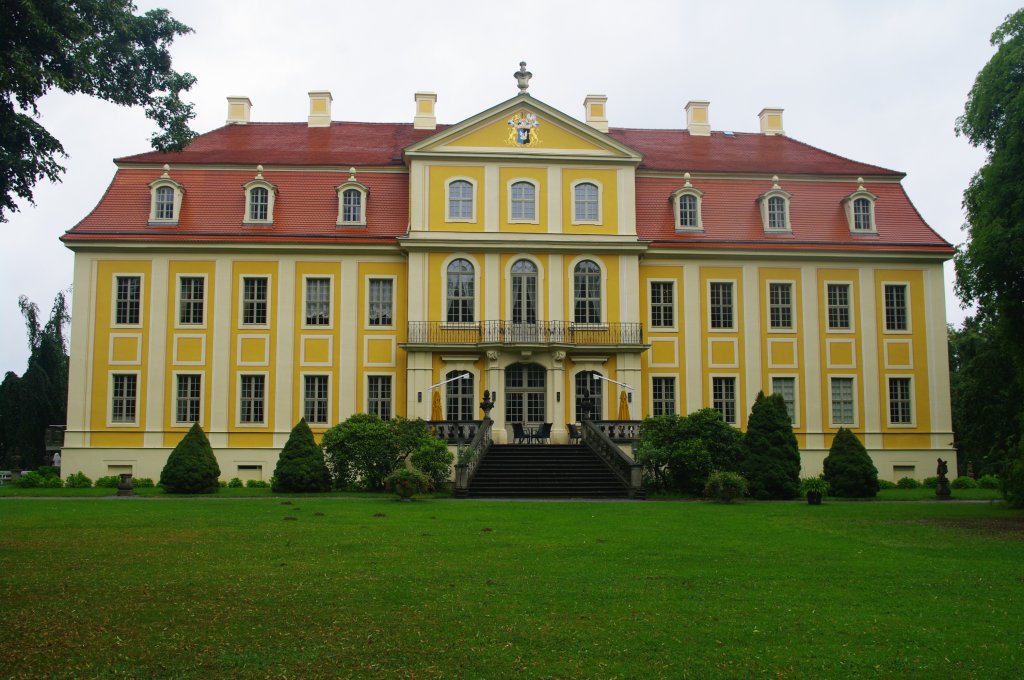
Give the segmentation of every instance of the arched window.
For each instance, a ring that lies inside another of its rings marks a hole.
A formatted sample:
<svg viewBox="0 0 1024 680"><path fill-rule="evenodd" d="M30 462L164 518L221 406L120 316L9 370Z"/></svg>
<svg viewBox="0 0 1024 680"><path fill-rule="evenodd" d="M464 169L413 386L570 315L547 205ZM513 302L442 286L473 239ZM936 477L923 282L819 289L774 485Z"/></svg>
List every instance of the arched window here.
<svg viewBox="0 0 1024 680"><path fill-rule="evenodd" d="M156 220L174 220L174 189L169 186L161 186L156 189L155 202L155 212L154 216Z"/></svg>
<svg viewBox="0 0 1024 680"><path fill-rule="evenodd" d="M345 190L342 195L342 221L346 223L361 223L363 220L363 193L357 189L351 188Z"/></svg>
<svg viewBox="0 0 1024 680"><path fill-rule="evenodd" d="M464 180L456 180L449 183L448 188L448 219L463 220L472 220L474 215L473 202L473 196L474 190L471 182Z"/></svg>
<svg viewBox="0 0 1024 680"><path fill-rule="evenodd" d="M768 199L768 229L784 230L787 228L786 211L786 203L784 198L780 196L773 196Z"/></svg>
<svg viewBox="0 0 1024 680"><path fill-rule="evenodd" d="M464 421L473 420L474 414L474 384L473 375L463 370L449 371L445 376L445 380L452 380L446 384L446 419L450 421ZM469 376L454 380L452 379L462 375Z"/></svg>
<svg viewBox="0 0 1024 680"><path fill-rule="evenodd" d="M857 189L847 196L842 201L851 232L858 233L876 233L877 227L876 223L875 206L878 197L865 189L863 177L857 177Z"/></svg>
<svg viewBox="0 0 1024 680"><path fill-rule="evenodd" d="M511 269L511 312L513 324L537 324L537 287L538 271L536 265L529 260L521 259L514 263Z"/></svg>
<svg viewBox="0 0 1024 680"><path fill-rule="evenodd" d="M859 231L869 231L873 229L872 210L872 206L871 201L867 198L862 197L854 200L853 204L854 230Z"/></svg>
<svg viewBox="0 0 1024 680"><path fill-rule="evenodd" d="M447 268L447 284L446 289L447 299L446 320L450 323L468 323L474 321L474 307L475 295L474 266L467 260L460 257L451 261Z"/></svg>
<svg viewBox="0 0 1024 680"><path fill-rule="evenodd" d="M575 185L574 196L574 212L573 221L578 222L598 222L600 219L599 206L599 190L596 184L588 182L583 182Z"/></svg>
<svg viewBox="0 0 1024 680"><path fill-rule="evenodd" d="M595 324L601 322L601 271L598 265L590 260L582 260L574 268L574 319L575 323Z"/></svg>
<svg viewBox="0 0 1024 680"><path fill-rule="evenodd" d="M248 218L251 221L267 221L269 214L269 190L263 187L255 187L250 190L249 195Z"/></svg>
<svg viewBox="0 0 1024 680"><path fill-rule="evenodd" d="M575 375L575 422L582 422L586 417L586 403L584 399L588 396L593 399L592 409L589 415L589 420L602 419L603 412L603 387L604 381L592 379L594 375L601 375L595 371L581 371Z"/></svg>
<svg viewBox="0 0 1024 680"><path fill-rule="evenodd" d="M790 202L792 195L781 188L778 176L773 176L771 188L759 197L759 203L765 233L776 232L791 232L792 228L790 216Z"/></svg>
<svg viewBox="0 0 1024 680"><path fill-rule="evenodd" d="M698 206L697 197L691 194L683 194L679 196L679 228L695 229L699 227L698 216Z"/></svg>
<svg viewBox="0 0 1024 680"><path fill-rule="evenodd" d="M511 184L510 207L510 221L532 221L536 220L536 187L532 182L524 181L518 181Z"/></svg>

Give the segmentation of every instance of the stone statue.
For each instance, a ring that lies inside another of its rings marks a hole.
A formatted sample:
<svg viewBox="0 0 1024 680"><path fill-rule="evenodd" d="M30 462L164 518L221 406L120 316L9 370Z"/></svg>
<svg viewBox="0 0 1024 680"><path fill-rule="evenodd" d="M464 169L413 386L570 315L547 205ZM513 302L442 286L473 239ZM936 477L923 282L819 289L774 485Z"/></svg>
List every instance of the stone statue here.
<svg viewBox="0 0 1024 680"><path fill-rule="evenodd" d="M939 500L948 500L952 498L951 490L949 482L947 478L948 468L947 462L940 458L937 458L937 474L936 495Z"/></svg>
<svg viewBox="0 0 1024 680"><path fill-rule="evenodd" d="M938 457L937 462L937 476L941 477L945 477L948 472L948 467L947 462Z"/></svg>

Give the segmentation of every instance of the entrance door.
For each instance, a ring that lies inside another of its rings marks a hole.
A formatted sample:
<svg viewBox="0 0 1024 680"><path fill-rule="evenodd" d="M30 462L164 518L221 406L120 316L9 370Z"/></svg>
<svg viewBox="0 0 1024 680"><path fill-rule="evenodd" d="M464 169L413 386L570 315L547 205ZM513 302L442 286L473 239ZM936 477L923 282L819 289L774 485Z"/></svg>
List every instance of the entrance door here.
<svg viewBox="0 0 1024 680"><path fill-rule="evenodd" d="M532 261L521 259L513 264L511 271L511 319L512 323L507 341L512 342L536 342L538 337L537 320L537 267Z"/></svg>
<svg viewBox="0 0 1024 680"><path fill-rule="evenodd" d="M513 364L505 369L505 394L506 402L505 421L510 427L512 423L523 423L526 428L537 428L546 421L546 370L541 366L534 364Z"/></svg>

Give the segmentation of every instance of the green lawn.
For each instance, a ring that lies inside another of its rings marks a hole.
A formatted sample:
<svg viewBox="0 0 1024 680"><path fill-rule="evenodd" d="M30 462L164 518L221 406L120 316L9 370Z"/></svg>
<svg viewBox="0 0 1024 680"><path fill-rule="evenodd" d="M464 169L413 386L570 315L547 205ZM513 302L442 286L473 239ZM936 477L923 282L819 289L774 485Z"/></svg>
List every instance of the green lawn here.
<svg viewBox="0 0 1024 680"><path fill-rule="evenodd" d="M1024 661L1024 514L999 504L827 502L818 508L799 503L562 503L431 500L405 503L382 499L230 499L217 500L8 499L0 501L0 675L46 677L513 677L829 678L833 677L1016 678Z"/></svg>

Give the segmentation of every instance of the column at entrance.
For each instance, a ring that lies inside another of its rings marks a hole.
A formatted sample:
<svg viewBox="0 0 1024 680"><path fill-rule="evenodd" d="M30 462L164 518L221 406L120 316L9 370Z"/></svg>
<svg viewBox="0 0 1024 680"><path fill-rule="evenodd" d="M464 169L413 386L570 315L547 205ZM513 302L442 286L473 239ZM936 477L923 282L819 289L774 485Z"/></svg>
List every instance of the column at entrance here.
<svg viewBox="0 0 1024 680"><path fill-rule="evenodd" d="M421 418L428 421L431 416L431 394L427 390L433 382L432 365L432 352L414 351L408 351L407 358L407 367L406 414L409 419Z"/></svg>
<svg viewBox="0 0 1024 680"><path fill-rule="evenodd" d="M492 429L492 441L496 444L504 444L508 442L505 426L505 411L504 404L505 396L502 392L504 387L500 362L502 353L498 350L489 350L486 354L485 368L486 372L486 388L493 394L497 392L497 398L494 398L495 406L492 410L490 416L494 422Z"/></svg>
<svg viewBox="0 0 1024 680"><path fill-rule="evenodd" d="M565 404L569 397L566 387L564 361L567 354L563 351L553 351L552 356L552 367L549 371L548 392L549 413L552 418L552 428L551 439L552 443L564 444L568 442L568 434L565 415L566 411ZM556 396L561 394L561 400Z"/></svg>

